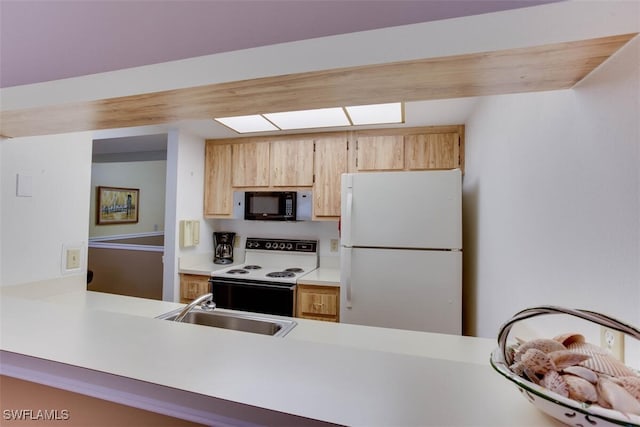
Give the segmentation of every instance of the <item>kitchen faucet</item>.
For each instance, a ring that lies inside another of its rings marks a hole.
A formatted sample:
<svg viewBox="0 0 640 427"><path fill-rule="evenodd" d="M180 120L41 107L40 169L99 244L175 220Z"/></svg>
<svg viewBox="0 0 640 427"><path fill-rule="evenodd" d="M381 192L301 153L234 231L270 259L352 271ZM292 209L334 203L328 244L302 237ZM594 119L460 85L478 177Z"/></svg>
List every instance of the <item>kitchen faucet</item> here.
<svg viewBox="0 0 640 427"><path fill-rule="evenodd" d="M213 300L213 296L211 292L206 294L202 295L194 300L186 306L184 308L173 321L181 322L192 309L200 303L202 309L208 311L213 311L216 307L215 303Z"/></svg>

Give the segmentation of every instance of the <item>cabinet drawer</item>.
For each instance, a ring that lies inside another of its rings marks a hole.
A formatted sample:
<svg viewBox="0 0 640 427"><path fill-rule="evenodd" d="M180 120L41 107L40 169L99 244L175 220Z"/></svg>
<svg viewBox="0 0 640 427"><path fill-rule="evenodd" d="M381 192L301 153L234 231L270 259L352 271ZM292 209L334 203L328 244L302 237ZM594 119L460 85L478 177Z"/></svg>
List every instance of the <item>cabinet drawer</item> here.
<svg viewBox="0 0 640 427"><path fill-rule="evenodd" d="M338 322L340 310L340 287L299 284L297 288L297 301L296 316L302 318Z"/></svg>
<svg viewBox="0 0 640 427"><path fill-rule="evenodd" d="M332 316L337 315L337 296L331 294L308 292L303 292L300 299L301 308L302 314L320 314Z"/></svg>
<svg viewBox="0 0 640 427"><path fill-rule="evenodd" d="M209 290L208 276L181 274L180 287L180 292L181 302L189 302L201 295L206 294Z"/></svg>

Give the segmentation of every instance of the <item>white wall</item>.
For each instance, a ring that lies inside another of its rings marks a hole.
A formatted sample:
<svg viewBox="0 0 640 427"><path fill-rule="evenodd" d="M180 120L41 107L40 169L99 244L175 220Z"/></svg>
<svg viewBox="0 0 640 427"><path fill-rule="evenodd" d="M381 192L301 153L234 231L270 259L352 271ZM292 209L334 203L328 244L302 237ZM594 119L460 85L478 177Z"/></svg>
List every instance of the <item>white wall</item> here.
<svg viewBox="0 0 640 427"><path fill-rule="evenodd" d="M331 267L339 267L339 252L330 252L330 239L339 239L337 221L326 221L274 222L235 220L220 219L212 221L215 231L229 231L238 233L236 237L240 239L240 247L234 250L234 260L242 260L244 256L244 246L247 237L268 237L298 239L315 239L320 241L319 254L321 261L325 261L325 266L331 263ZM208 243L212 243L211 236L208 236Z"/></svg>
<svg viewBox="0 0 640 427"><path fill-rule="evenodd" d="M3 168L2 165L3 165L2 161L3 155L2 155L6 139L4 138L0 138L0 286L2 285L3 269L2 244L3 240L2 233L2 219L3 215L2 214L3 210L2 206L3 206L2 200L3 200L2 194L3 190L3 176L2 172Z"/></svg>
<svg viewBox="0 0 640 427"><path fill-rule="evenodd" d="M494 338L500 325L520 309L545 304L592 309L640 326L640 179L639 175L640 153L640 42L637 38L572 90L531 94L495 96L483 99L466 125L466 173L464 179L465 322L467 333ZM640 360L639 353L627 360Z"/></svg>
<svg viewBox="0 0 640 427"><path fill-rule="evenodd" d="M162 160L152 161L105 163L93 163L91 178L90 219L89 237L142 233L164 230L166 161ZM97 201L96 190L97 186L136 188L140 190L139 199L139 222L134 224L124 224L96 225L96 205Z"/></svg>
<svg viewBox="0 0 640 427"><path fill-rule="evenodd" d="M86 274L86 253L89 213L89 194L92 141L91 133L80 133L7 139L2 141L1 170L1 184L2 216L0 220L2 274L0 281L2 286L62 277L62 249L65 244L79 245L84 254L81 274ZM16 177L18 173L32 176L33 197L16 197Z"/></svg>
<svg viewBox="0 0 640 427"><path fill-rule="evenodd" d="M179 295L178 258L183 256L211 252L211 236L212 230L210 224L203 220L204 170L204 139L192 135L182 131L170 131L168 137L167 157L166 206L165 212L166 218L164 268L163 300L178 301ZM194 247L184 248L179 247L179 220L200 219L200 244Z"/></svg>

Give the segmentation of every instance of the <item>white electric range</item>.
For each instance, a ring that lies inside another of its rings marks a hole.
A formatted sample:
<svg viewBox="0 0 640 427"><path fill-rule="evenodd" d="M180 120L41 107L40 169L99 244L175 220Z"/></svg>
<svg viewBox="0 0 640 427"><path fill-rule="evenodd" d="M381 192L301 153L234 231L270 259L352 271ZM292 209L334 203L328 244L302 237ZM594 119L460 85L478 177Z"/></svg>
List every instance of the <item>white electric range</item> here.
<svg viewBox="0 0 640 427"><path fill-rule="evenodd" d="M210 282L213 299L218 307L244 311L290 316L294 316L295 300L295 285L299 278L318 268L318 241L270 238L247 238L245 245L245 263L212 272Z"/></svg>

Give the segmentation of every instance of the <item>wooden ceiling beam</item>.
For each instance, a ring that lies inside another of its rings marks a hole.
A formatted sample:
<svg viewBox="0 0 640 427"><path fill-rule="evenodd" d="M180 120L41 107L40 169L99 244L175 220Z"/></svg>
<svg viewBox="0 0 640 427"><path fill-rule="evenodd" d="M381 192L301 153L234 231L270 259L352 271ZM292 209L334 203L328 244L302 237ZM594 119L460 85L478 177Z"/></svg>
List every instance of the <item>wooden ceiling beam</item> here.
<svg viewBox="0 0 640 427"><path fill-rule="evenodd" d="M566 89L574 85L638 34L634 33L586 40L506 50L319 71L208 85L92 101L0 112L0 134L12 137L172 123L176 121L306 109L403 101L404 102Z"/></svg>

